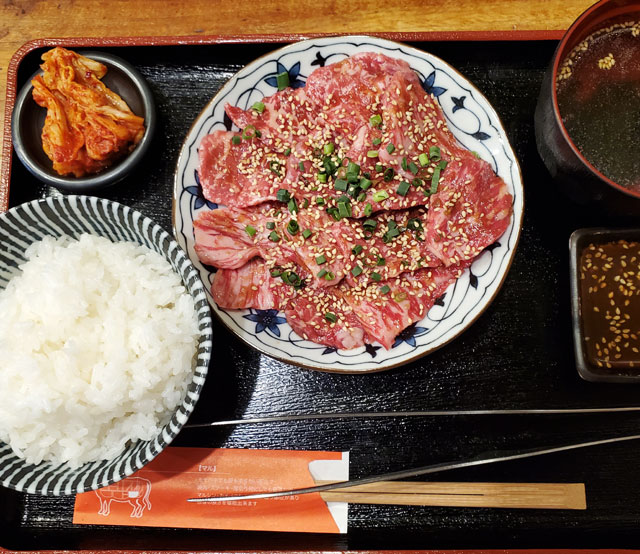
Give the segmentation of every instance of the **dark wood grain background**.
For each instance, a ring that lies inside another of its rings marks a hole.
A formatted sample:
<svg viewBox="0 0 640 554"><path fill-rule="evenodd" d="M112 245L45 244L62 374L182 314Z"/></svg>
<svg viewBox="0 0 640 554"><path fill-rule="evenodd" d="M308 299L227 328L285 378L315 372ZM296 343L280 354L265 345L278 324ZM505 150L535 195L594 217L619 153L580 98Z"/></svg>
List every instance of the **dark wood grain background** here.
<svg viewBox="0 0 640 554"><path fill-rule="evenodd" d="M542 76L557 44L553 41L526 42L435 42L414 44L454 65L486 95L501 117L521 164L525 189L524 226L515 259L505 283L493 304L463 336L433 354L404 367L372 375L337 375L296 368L254 352L216 321L213 359L208 381L192 421L323 411L593 407L638 405L638 386L593 384L582 381L575 371L570 321L568 240L571 232L578 227L608 224L623 226L634 222L608 219L568 201L552 182L537 153L534 140L533 115ZM598 547L629 547L640 546L640 444L632 442L520 461L432 475L430 480L560 482L585 482L588 510L577 511L439 508L353 505L349 509L349 534L343 536L72 526L73 499L38 497L0 489L1 546L12 549L77 548L94 549L364 549ZM614 414L582 416L500 416L279 423L210 430L184 430L174 446L350 450L352 477L471 457L486 451L555 446L570 442L637 433L640 416ZM229 44L217 45L111 48L114 52L137 66L150 83L157 101L161 124L152 151L141 168L123 182L99 194L135 207L170 231L173 173L183 139L196 116L215 92L237 69L276 45ZM14 157L10 191L10 205L56 193L35 181ZM36 68L41 51L34 51L21 62L18 79L22 83Z"/></svg>

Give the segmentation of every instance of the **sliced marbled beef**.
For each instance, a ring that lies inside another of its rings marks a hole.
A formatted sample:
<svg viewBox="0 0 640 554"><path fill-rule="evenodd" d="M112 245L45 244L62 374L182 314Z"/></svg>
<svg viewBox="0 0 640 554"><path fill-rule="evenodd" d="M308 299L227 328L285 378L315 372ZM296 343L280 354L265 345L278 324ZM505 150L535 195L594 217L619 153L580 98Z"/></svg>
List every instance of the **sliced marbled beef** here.
<svg viewBox="0 0 640 554"><path fill-rule="evenodd" d="M508 190L505 182L493 172L487 163L472 157L455 163L455 177L442 183L437 193L432 196L426 228L426 241L430 250L441 259L445 265L453 265L475 257L504 233L509 224L512 213L512 197ZM448 166L445 172L450 171Z"/></svg>
<svg viewBox="0 0 640 554"><path fill-rule="evenodd" d="M364 53L316 70L310 75L305 88L283 90L263 100L263 111L225 107L231 118L243 131L236 133L219 130L204 138L199 148L200 166L199 171L204 193L208 200L234 207L246 207L273 198L278 189L285 188L299 199L321 196L336 199L344 193L335 184L350 161L360 166L360 177L366 174L372 185L362 192L364 198L353 206L353 217L365 217L364 206L371 204L373 211L408 208L429 203L430 181L436 162L419 162L420 154L428 155L432 146L438 146L441 158L451 161L472 157L472 153L462 149L448 129L441 109L435 100L422 89L418 77L405 62L377 54ZM413 184L404 194L397 193L403 181ZM344 168L327 176L327 164ZM453 171L444 180L454 177Z"/></svg>
<svg viewBox="0 0 640 554"><path fill-rule="evenodd" d="M238 269L219 270L213 279L212 292L214 299L221 307L230 309L247 308L267 309L274 308L284 311L287 321L298 335L308 340L341 349L350 349L370 343L377 342L388 349L393 345L395 338L403 329L424 317L436 300L463 271L464 265L419 270L377 283L370 282L351 287L345 284L336 287L318 288L311 284L298 288L289 285L280 277L273 277L264 262L255 259ZM305 272L298 270L304 281Z"/></svg>
<svg viewBox="0 0 640 554"><path fill-rule="evenodd" d="M201 213L194 223L197 255L205 262L220 268L213 282L214 300L223 308L282 309L296 334L315 342L346 349L375 341L390 349L396 335L413 322L422 319L437 297L479 254L503 234L512 216L512 198L504 181L486 163L461 146L450 131L439 103L423 90L418 77L406 62L376 53L362 53L313 71L304 88L286 89L262 100L262 105L246 110L226 105L226 111L241 132L214 131L199 146L199 171L205 197L228 207ZM282 200L283 196L296 199L293 206Z"/></svg>
<svg viewBox="0 0 640 554"><path fill-rule="evenodd" d="M224 208L201 213L194 223L197 254L202 261L219 268L233 269L238 268L257 255L266 261L269 268L277 268L292 262L308 271L318 286L324 287L338 284L344 277L350 286L366 281L384 280L408 271L414 271L424 267L435 267L442 264L441 260L429 250L428 243L423 239L428 217L424 208L379 213L364 221L346 217L337 221L324 211L301 209L294 215L281 205L273 204L242 209ZM289 228L293 223L295 232ZM307 229L311 234L304 236Z"/></svg>

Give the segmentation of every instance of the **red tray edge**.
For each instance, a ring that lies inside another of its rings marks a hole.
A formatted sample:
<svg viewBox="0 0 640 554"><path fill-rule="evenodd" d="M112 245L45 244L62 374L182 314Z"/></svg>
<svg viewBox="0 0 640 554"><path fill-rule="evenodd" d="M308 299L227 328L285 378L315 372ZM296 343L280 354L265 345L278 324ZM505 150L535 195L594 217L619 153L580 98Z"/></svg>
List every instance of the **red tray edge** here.
<svg viewBox="0 0 640 554"><path fill-rule="evenodd" d="M246 551L234 551L235 554L335 554L339 552L345 554L638 554L640 550L622 549L551 549L516 549L494 550L358 550L326 551L318 552L314 551L278 550L262 550L258 552L250 550ZM205 551L179 551L157 550L78 550L39 550L39 554L65 554L69 553L80 554L112 554L125 552L129 554L204 554ZM27 551L6 550L0 547L0 554L33 554ZM210 550L206 554L224 554L230 551Z"/></svg>

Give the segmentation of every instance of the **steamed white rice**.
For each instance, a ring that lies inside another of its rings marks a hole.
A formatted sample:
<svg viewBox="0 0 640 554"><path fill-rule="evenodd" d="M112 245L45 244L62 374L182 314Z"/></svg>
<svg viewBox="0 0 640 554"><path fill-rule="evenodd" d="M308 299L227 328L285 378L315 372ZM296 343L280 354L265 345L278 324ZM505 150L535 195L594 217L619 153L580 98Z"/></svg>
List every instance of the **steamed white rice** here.
<svg viewBox="0 0 640 554"><path fill-rule="evenodd" d="M154 439L182 399L189 382L197 346L198 328L194 302L169 264L162 256L144 247L128 243L113 243L107 239L86 234L78 240L46 238L27 249L27 261L0 296L0 440L10 445L17 455L36 465L44 460L76 467L86 462L116 457L128 441Z"/></svg>

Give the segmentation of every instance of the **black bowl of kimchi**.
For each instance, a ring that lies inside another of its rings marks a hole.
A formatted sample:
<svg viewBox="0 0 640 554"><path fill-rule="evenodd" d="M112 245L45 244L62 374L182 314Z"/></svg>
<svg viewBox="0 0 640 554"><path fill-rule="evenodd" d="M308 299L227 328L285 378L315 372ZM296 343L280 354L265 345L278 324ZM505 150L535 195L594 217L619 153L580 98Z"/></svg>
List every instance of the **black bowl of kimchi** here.
<svg viewBox="0 0 640 554"><path fill-rule="evenodd" d="M115 93L128 107L134 117L143 119L143 130L138 141L124 146L99 168L92 161L85 151L77 154L73 162L74 171L60 173L54 169L54 164L43 148L45 121L51 111L35 102L33 94L34 90L33 79L44 74L42 69L33 74L18 93L12 116L12 139L17 156L29 172L42 182L66 192L80 193L98 190L121 181L138 165L148 151L157 125L155 103L150 87L138 70L126 61L110 53L91 51L77 52L91 61L105 66L107 72L100 79L111 93ZM118 111L108 104L91 109L91 114L97 114L94 121L89 121L87 126L105 135L99 139L116 141L108 134L117 119ZM64 132L66 122L64 117L59 117L48 130L50 141L65 145L72 135ZM68 106L76 103L75 102L61 103ZM65 170L72 164L67 163ZM77 144L68 149L77 148ZM98 124L98 117L103 122ZM81 103L86 102L83 96Z"/></svg>

